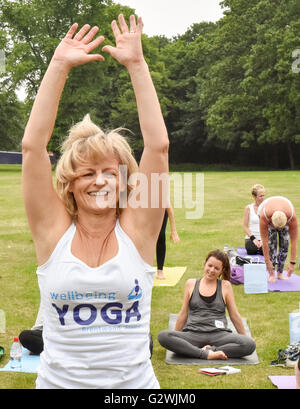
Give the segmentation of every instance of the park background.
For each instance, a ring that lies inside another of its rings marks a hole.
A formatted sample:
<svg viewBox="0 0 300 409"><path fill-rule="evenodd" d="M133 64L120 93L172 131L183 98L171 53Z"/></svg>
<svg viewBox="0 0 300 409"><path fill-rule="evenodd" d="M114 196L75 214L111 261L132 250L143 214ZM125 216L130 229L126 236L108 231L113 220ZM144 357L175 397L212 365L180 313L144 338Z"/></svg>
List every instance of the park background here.
<svg viewBox="0 0 300 409"><path fill-rule="evenodd" d="M220 2L225 16L216 22L196 22L184 34L169 38L162 36L143 36L144 51L160 100L170 139L170 160L171 164L188 163L213 165L220 163L255 169L271 169L296 168L300 163L300 4L298 0L227 0ZM104 44L113 44L110 22L122 11L127 18L134 10L110 0L32 0L21 1L0 0L0 48L5 55L5 72L0 73L1 86L0 95L0 150L18 151L26 122L39 85L57 45L72 23L98 25L106 39ZM141 138L134 96L127 71L109 56L105 55L106 61L78 67L70 73L61 101L53 137L49 145L49 150L59 155L59 147L71 125L81 120L86 113L90 113L93 120L105 130L122 126L128 129L137 158L141 152ZM27 96L23 102L17 99L21 87Z"/></svg>
<svg viewBox="0 0 300 409"><path fill-rule="evenodd" d="M294 204L297 213L300 206L299 184L300 146L300 63L295 53L300 47L300 3L296 0L228 0L221 2L226 10L223 18L214 23L201 22L193 24L184 34L169 38L162 36L142 36L145 54L160 99L170 138L170 172L204 172L204 213L201 219L187 221L184 208L174 210L181 242L176 245L168 241L166 266L188 266L185 275L175 287L153 287L151 330L154 340L153 365L162 388L224 388L229 389L258 388L272 388L268 375L293 374L291 369L270 368L270 361L277 358L277 349L284 349L289 342L288 313L296 309L299 303L299 293L276 293L245 295L243 285L233 287L240 314L245 318L256 342L260 364L241 367L242 374L215 378L199 375L197 366L175 366L164 363L165 353L156 340L157 332L168 327L168 315L179 311L186 279L201 276L204 257L211 249L222 248L226 242L233 248L244 244L242 224L244 207L251 202L250 187L258 182L265 186L267 196L280 194L289 198ZM0 151L20 151L23 132L38 87L56 46L73 22L96 24L106 39L105 44L113 44L110 23L121 11L128 17L134 10L111 1L91 0L50 0L14 1L0 0L0 49L5 51L5 70L1 73L0 108ZM39 304L34 247L25 215L21 191L21 171L19 166L1 165L0 170L0 308L6 312L6 334L0 334L0 343L8 352L13 336L33 325ZM128 133L137 158L141 155L142 144L134 97L127 72L106 55L106 62L78 67L71 72L63 94L54 133L48 149L58 158L60 145L70 127L89 112L93 120L105 130L121 126L130 129ZM0 373L0 388L34 388L35 375ZM20 87L25 88L27 97L23 102L17 98ZM1 360L1 366L8 360L7 356Z"/></svg>

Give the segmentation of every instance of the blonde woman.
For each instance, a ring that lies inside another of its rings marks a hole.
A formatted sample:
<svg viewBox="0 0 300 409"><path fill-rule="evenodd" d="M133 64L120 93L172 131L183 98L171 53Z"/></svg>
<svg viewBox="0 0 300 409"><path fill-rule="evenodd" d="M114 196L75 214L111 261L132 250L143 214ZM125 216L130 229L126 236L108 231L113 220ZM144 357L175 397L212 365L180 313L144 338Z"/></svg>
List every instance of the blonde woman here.
<svg viewBox="0 0 300 409"><path fill-rule="evenodd" d="M168 137L158 100L143 53L141 44L142 20L131 16L129 28L122 14L111 25L117 46L103 46L103 51L107 52L128 70L136 97L139 119L145 147L138 169L127 141L116 132L105 133L86 116L83 121L73 127L63 147L63 153L57 168L58 195L52 183L51 167L46 148L53 130L60 98L70 70L79 65L105 59L99 54L89 54L105 40L102 36L94 39L99 28L86 25L77 31L78 25L74 24L56 49L36 97L23 139L23 190L28 220L35 244L38 263L38 275L44 320L43 325L44 350L41 355L41 363L36 383L38 388L129 388L159 388L150 360L149 339L149 328L152 284L155 273L153 266L156 242L163 218L164 210L160 201L158 206L151 208L151 192L147 192L149 201L147 206L136 208L129 206L119 206L119 193L129 191L126 178L120 174L120 165L125 166L129 177L137 170L148 179L153 172L160 174L168 173Z"/></svg>
<svg viewBox="0 0 300 409"><path fill-rule="evenodd" d="M262 241L263 252L268 272L269 272L269 282L276 282L275 272L274 270L277 263L277 279L288 279L283 274L284 265L288 254L289 241L291 240L291 246L290 261L287 270L288 278L293 273L296 262L297 250L298 228L297 219L293 205L288 198L280 196L274 196L267 199L261 203L258 209L258 214L260 218L260 230Z"/></svg>
<svg viewBox="0 0 300 409"><path fill-rule="evenodd" d="M243 228L246 233L245 242L245 247L248 255L262 254L262 245L259 226L259 218L257 214L258 208L263 201L265 197L265 189L263 185L259 184L255 184L251 190L251 194L254 200L254 202L246 206L244 212L244 217Z"/></svg>

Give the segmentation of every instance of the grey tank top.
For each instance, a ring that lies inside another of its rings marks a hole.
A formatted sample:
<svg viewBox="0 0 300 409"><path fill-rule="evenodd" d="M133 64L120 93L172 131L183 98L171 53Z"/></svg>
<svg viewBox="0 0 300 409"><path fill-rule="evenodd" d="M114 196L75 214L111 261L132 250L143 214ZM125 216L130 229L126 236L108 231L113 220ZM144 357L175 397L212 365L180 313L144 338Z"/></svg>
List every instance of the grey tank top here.
<svg viewBox="0 0 300 409"><path fill-rule="evenodd" d="M196 282L189 304L188 319L182 331L204 332L221 331L233 332L228 328L226 316L226 307L222 293L222 284L221 279L217 281L216 297L212 302L208 302L202 299L199 292L200 278Z"/></svg>

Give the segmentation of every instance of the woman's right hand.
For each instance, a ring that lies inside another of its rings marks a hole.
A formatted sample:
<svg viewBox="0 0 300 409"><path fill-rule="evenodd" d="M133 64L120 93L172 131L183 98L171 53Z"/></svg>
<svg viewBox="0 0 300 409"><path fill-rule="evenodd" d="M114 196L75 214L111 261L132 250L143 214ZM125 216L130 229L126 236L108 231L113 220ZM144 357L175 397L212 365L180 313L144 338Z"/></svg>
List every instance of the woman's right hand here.
<svg viewBox="0 0 300 409"><path fill-rule="evenodd" d="M74 35L78 27L78 23L74 23L71 27L66 35L57 47L52 60L64 64L68 69L80 65L93 61L103 61L104 57L99 54L89 54L104 41L104 37L100 36L93 40L94 37L99 30L100 29L96 26L90 29L90 25L86 24L81 28L75 36Z"/></svg>
<svg viewBox="0 0 300 409"><path fill-rule="evenodd" d="M137 23L135 16L131 15L129 20L130 22L130 29L128 26L122 13L118 16L119 27L115 19L112 23L112 28L116 43L115 47L108 45L103 47L102 51L110 53L112 57L116 59L119 63L130 69L130 67L135 67L139 64L144 63L144 59L141 41L142 30L143 24L141 17L138 18Z"/></svg>

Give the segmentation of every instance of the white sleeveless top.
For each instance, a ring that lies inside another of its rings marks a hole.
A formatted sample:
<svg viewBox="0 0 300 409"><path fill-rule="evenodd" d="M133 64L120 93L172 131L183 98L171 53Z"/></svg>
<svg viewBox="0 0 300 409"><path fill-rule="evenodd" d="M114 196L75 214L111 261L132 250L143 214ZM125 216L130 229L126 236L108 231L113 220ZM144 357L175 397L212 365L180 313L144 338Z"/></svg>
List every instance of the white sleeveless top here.
<svg viewBox="0 0 300 409"><path fill-rule="evenodd" d="M249 229L251 232L256 238L256 239L261 240L259 225L259 218L257 214L254 209L254 203L250 204L248 206L250 210L249 215ZM249 237L247 234L244 238L249 239Z"/></svg>
<svg viewBox="0 0 300 409"><path fill-rule="evenodd" d="M38 279L40 288L44 322L43 332L44 350L40 356L41 360L36 383L37 388L95 388L144 389L159 388L150 359L149 343L151 296L155 269L142 259L133 243L117 221L115 231L118 243L118 251L117 255L99 267L91 268L71 253L71 245L77 226L72 224L60 240L48 261L37 269Z"/></svg>

